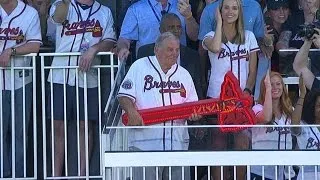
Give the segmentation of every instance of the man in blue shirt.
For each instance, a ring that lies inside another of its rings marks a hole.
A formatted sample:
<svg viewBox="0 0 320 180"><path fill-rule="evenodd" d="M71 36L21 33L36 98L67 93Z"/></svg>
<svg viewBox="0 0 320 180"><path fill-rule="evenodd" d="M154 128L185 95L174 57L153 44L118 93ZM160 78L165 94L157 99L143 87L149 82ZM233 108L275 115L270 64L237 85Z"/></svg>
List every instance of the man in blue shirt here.
<svg viewBox="0 0 320 180"><path fill-rule="evenodd" d="M133 41L137 41L136 48L137 52L138 48L144 45L154 43L156 39L160 34L159 30L161 17L168 12L173 13L178 15L182 23L182 28L183 32L180 40L182 44L186 45L186 33L190 39L196 41L198 33L199 27L192 15L191 8L188 0L179 0L179 2L176 0L143 0L135 3L130 6L125 16L121 30L119 39L117 43L117 51L118 57L122 60L126 59L129 55L130 43Z"/></svg>

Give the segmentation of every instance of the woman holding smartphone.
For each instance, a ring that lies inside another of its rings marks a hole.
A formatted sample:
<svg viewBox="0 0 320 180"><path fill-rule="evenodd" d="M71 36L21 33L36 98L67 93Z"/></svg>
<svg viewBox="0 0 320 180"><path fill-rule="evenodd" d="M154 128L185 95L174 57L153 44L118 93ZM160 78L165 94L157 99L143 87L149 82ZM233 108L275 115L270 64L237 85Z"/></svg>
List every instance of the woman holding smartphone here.
<svg viewBox="0 0 320 180"><path fill-rule="evenodd" d="M211 65L211 72L209 80L209 84L207 94L209 98L220 98L221 86L225 75L228 71L232 71L239 81L240 86L246 95L252 95L252 90L255 84L257 60L257 52L259 49L256 39L253 33L244 29L243 18L243 12L240 0L222 0L215 15L216 21L216 29L206 34L202 43L204 48L209 51L209 57ZM235 149L248 149L249 140L247 136L244 132L232 133L223 133L216 129L212 133L212 145L215 150L225 150L230 144L228 140L234 141L231 146ZM237 179L243 179L245 176L245 167L237 167ZM214 179L220 179L220 168L213 168ZM228 173L224 173L224 177L227 178Z"/></svg>

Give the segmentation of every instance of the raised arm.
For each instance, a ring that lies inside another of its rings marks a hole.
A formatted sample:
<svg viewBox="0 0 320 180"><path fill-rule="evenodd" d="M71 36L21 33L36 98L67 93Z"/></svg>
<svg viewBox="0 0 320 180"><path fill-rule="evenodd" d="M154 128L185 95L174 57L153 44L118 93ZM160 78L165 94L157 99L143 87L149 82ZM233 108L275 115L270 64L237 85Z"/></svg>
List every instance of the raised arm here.
<svg viewBox="0 0 320 180"><path fill-rule="evenodd" d="M313 82L315 78L314 74L308 69L307 65L307 61L309 52L312 42L313 41L305 40L304 44L303 45L300 49L296 55L294 60L293 67L294 71L299 75L302 75L305 86L310 90L312 86Z"/></svg>
<svg viewBox="0 0 320 180"><path fill-rule="evenodd" d="M199 30L199 26L192 14L191 7L189 3L189 0L179 0L178 5L178 9L181 15L185 18L186 28L186 32L189 38L193 41L197 41Z"/></svg>
<svg viewBox="0 0 320 180"><path fill-rule="evenodd" d="M264 102L262 111L259 112L256 116L257 120L257 124L267 124L272 121L272 100L271 89L272 91L270 79L270 74L269 69L264 80L265 88L266 88Z"/></svg>
<svg viewBox="0 0 320 180"><path fill-rule="evenodd" d="M276 47L275 47L277 51L280 51L282 49L289 49L289 42L292 35L292 32L287 30L283 31L282 31L279 37L279 39L277 43L276 42ZM279 52L279 55L283 57L287 56L290 53L286 52Z"/></svg>
<svg viewBox="0 0 320 180"><path fill-rule="evenodd" d="M210 52L216 53L220 52L221 48L222 36L222 21L221 14L219 8L220 7L217 7L216 14L216 27L214 35L214 37L209 37L204 39L204 44Z"/></svg>
<svg viewBox="0 0 320 180"><path fill-rule="evenodd" d="M70 3L70 0L62 0L59 4L58 3L54 13L53 18L53 20L57 23L62 23L67 19L68 11Z"/></svg>
<svg viewBox="0 0 320 180"><path fill-rule="evenodd" d="M304 100L306 93L306 88L303 81L302 75L300 73L299 81L299 85L300 95L295 107L295 108L292 115L292 124L295 125L300 125L301 118L303 106ZM299 127L295 127L291 129L294 135L299 135L301 131L301 128Z"/></svg>

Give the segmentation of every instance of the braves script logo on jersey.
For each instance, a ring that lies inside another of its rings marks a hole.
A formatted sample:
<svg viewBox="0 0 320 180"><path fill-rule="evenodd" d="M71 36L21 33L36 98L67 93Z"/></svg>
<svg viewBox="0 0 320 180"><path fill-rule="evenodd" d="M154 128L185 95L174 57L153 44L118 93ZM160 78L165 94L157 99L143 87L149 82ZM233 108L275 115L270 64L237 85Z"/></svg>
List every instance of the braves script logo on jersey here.
<svg viewBox="0 0 320 180"><path fill-rule="evenodd" d="M234 60L239 60L244 58L248 59L248 53L246 49L245 48L237 50L238 51L232 52L233 51L229 52L225 50L227 49L222 48L219 54L218 59L222 59L226 57L231 57L229 58L233 61Z"/></svg>
<svg viewBox="0 0 320 180"><path fill-rule="evenodd" d="M162 88L158 91L161 93L180 93L180 96L185 98L186 96L186 91L183 84L178 81L166 81L168 82L162 81L163 82L154 81L154 78L150 75L146 75L144 79L145 80L144 89L144 93L146 90L150 90L154 88L158 88L156 89Z"/></svg>
<svg viewBox="0 0 320 180"><path fill-rule="evenodd" d="M73 22L71 25L69 22L65 22L63 25L63 29L61 33L61 37L64 35L68 35L66 36L81 34L88 32L92 32L92 36L95 37L102 37L102 33L103 29L100 24L99 20L92 19L92 20L81 21L79 22Z"/></svg>
<svg viewBox="0 0 320 180"><path fill-rule="evenodd" d="M318 149L320 149L320 142L316 142L314 138L310 137L308 140L306 147L306 149L313 149L311 148L316 147Z"/></svg>
<svg viewBox="0 0 320 180"><path fill-rule="evenodd" d="M5 40L16 41L16 44L19 44L23 42L24 41L24 37L23 32L20 28L21 27L16 27L10 28L6 27L8 28L0 28L0 40Z"/></svg>
<svg viewBox="0 0 320 180"><path fill-rule="evenodd" d="M278 132L280 135L285 134L289 134L290 132L290 128L286 127L269 127L266 129L266 133L271 133L275 131L279 131Z"/></svg>

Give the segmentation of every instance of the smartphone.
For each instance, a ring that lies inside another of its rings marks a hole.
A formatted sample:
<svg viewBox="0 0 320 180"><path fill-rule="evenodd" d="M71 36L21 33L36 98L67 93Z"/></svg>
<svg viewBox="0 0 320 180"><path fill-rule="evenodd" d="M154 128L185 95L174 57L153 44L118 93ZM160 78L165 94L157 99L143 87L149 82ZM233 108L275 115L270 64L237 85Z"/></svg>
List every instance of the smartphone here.
<svg viewBox="0 0 320 180"><path fill-rule="evenodd" d="M274 27L273 26L272 19L269 17L265 17L265 24L268 25L269 25L268 30L272 30L271 33L272 34L276 34L275 31Z"/></svg>

